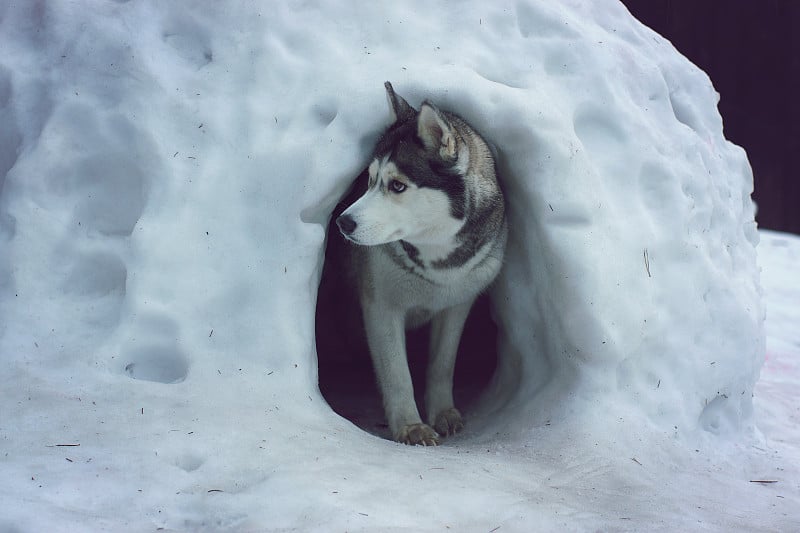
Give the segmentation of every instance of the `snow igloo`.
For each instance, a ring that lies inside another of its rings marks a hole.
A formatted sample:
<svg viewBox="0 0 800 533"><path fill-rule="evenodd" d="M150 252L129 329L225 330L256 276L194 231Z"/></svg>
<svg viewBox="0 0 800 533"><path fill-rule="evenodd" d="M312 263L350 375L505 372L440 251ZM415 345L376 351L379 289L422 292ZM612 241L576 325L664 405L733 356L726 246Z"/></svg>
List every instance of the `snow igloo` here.
<svg viewBox="0 0 800 533"><path fill-rule="evenodd" d="M66 3L6 6L0 65L0 171L0 288L3 292L0 349L8 366L9 423L30 429L19 442L19 457L44 458L48 427L64 428L60 439L78 441L81 427L115 427L80 450L126 450L127 463L158 478L165 468L188 487L234 471L238 483L274 494L317 487L329 496L335 479L416 464L424 452L376 439L334 413L319 391L315 312L330 214L368 162L375 140L390 120L382 83L387 80L415 107L425 98L463 117L494 145L507 207L509 239L503 270L469 329L488 341L467 359L468 371L480 374L462 436L447 441L462 447L488 442L552 449L559 445L540 429L565 429L564 436L635 431L646 445L650 433L680 441L746 432L753 428L751 395L764 353L763 315L756 263L752 176L744 151L725 140L711 80L662 38L637 22L618 1L526 1L514 3L339 3L279 3L263 14L253 5L208 3L198 10L172 3L100 2L85 25L81 7ZM306 511L279 499L253 502L244 497L233 505L280 511L287 525ZM47 424L28 423L41 413L26 410L32 397L47 403ZM162 492L181 510L192 490ZM364 375L342 382L353 391L373 386ZM450 461L459 452L444 446L434 460ZM28 390L10 385L19 382L38 384ZM162 494L141 496L158 505ZM324 524L326 505L314 514ZM406 462L385 463L386 454Z"/></svg>
<svg viewBox="0 0 800 533"><path fill-rule="evenodd" d="M496 352L496 369L473 414L490 431L513 432L569 419L614 420L637 416L678 437L700 430L716 434L752 428L751 397L764 351L763 316L755 257L756 233L750 168L744 151L725 140L716 106L719 97L707 76L680 55L665 40L633 20L623 7L612 2L547 4L530 1L510 10L500 6L456 14L444 33L433 32L412 45L405 44L398 64L391 43L363 47L369 62L374 54L382 65L374 74L391 80L414 107L426 98L463 116L492 142L497 149L499 178L506 194L510 232L505 268L490 293L493 311L475 310L471 327L498 341L496 351L462 341L463 375L492 371ZM358 89L368 126L357 132L360 152L355 165L335 179L320 174L319 179L332 184L332 194L310 211L320 225L368 159L372 142L390 119L378 78L372 77L371 89L362 84ZM386 23L387 32L417 31L412 21L392 12ZM363 375L344 386L350 393L363 385Z"/></svg>
<svg viewBox="0 0 800 533"><path fill-rule="evenodd" d="M19 3L0 8L0 193L0 348L6 397L3 427L22 429L6 442L7 472L21 507L8 506L6 521L59 523L101 512L141 524L204 530L273 527L404 527L435 524L487 524L482 490L489 486L512 524L535 512L543 529L560 527L559 517L520 507L519 492L535 500L554 469L570 474L573 457L585 462L582 476L610 464L625 480L592 478L608 487L606 508L623 509L617 486L636 487L641 475L629 447L650 450L752 431L752 393L764 352L763 310L759 290L751 172L744 151L725 140L711 80L614 0L433 3L413 0L393 3L285 2L268 5L236 3L94 2L90 17L82 3ZM389 117L383 86L386 80L415 107L426 99L465 118L494 145L507 207L509 238L504 268L465 334L467 372L480 378L469 389L465 431L435 450L407 447L369 435L330 408L373 386L371 372L337 378L325 373L340 364L316 345L315 314L330 214L364 167ZM428 477L442 473L458 490L458 502L429 497ZM42 443L78 443L86 461L65 461ZM318 384L338 378L345 395L323 397ZM95 479L98 499L79 501L85 479ZM578 491L576 512L598 502ZM390 488L376 492L374 479L393 480ZM39 465L54 465L37 482ZM663 483L651 472L651 488Z"/></svg>

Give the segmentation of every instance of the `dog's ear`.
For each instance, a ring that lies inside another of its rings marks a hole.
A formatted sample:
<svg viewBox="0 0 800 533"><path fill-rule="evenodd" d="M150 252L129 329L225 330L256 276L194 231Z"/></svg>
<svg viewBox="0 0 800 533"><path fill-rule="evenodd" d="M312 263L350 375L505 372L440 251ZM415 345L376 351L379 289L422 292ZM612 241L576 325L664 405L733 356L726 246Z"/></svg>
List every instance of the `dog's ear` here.
<svg viewBox="0 0 800 533"><path fill-rule="evenodd" d="M387 96L390 106L393 122L403 122L413 117L416 113L413 107L410 106L405 99L395 93L393 88L390 82L386 81L384 85L386 89Z"/></svg>
<svg viewBox="0 0 800 533"><path fill-rule="evenodd" d="M421 106L418 118L417 131L419 137L428 150L437 151L441 158L446 161L454 161L457 159L459 150L457 137L452 126L444 115L433 105L426 101Z"/></svg>

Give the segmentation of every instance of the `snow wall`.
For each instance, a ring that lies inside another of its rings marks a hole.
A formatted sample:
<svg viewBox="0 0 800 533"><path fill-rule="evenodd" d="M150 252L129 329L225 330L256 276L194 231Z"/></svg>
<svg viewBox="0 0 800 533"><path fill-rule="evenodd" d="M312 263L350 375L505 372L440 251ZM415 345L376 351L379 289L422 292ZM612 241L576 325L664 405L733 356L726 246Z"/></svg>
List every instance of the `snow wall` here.
<svg viewBox="0 0 800 533"><path fill-rule="evenodd" d="M351 447L375 447L377 441L332 413L318 393L313 320L328 215L368 160L375 138L390 120L382 84L387 79L415 106L426 98L465 117L498 148L500 177L508 200L510 238L505 269L491 294L500 331L499 367L475 420L473 437L501 431L512 440L541 425L602 426L626 417L678 437L751 428L751 394L764 353L751 172L744 152L724 139L715 92L708 77L614 1L528 1L516 3L340 3L263 5L99 2L7 5L1 9L0 116L2 120L0 232L1 351L9 380L29 378L44 366L62 379L41 383L40 393L57 399L103 389L118 389L119 409L145 404L159 411L164 437L182 414L201 412L231 439L257 424L279 440L335 438ZM102 415L62 412L65 428L74 417ZM96 10L90 22L81 22L84 9Z"/></svg>

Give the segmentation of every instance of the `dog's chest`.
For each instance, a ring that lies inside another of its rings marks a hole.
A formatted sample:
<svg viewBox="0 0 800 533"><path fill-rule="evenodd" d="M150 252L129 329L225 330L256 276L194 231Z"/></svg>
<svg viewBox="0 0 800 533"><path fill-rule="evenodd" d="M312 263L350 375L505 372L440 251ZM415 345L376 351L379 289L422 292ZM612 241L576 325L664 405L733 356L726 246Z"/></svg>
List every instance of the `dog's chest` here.
<svg viewBox="0 0 800 533"><path fill-rule="evenodd" d="M385 246L383 251L390 258L394 268L401 273L426 282L430 285L443 287L460 285L468 282L469 277L474 268L475 263L482 259L483 253L478 256L473 256L456 264L447 263L451 251L447 250L434 253L416 247L404 241L399 241Z"/></svg>
<svg viewBox="0 0 800 533"><path fill-rule="evenodd" d="M435 311L467 301L483 290L494 278L499 268L500 261L492 261L489 253L491 246L480 250L466 261L456 265L442 265L439 257L427 257L415 248L403 243L392 243L384 247L374 258L372 276L381 288L380 292L399 306L407 309L420 308Z"/></svg>

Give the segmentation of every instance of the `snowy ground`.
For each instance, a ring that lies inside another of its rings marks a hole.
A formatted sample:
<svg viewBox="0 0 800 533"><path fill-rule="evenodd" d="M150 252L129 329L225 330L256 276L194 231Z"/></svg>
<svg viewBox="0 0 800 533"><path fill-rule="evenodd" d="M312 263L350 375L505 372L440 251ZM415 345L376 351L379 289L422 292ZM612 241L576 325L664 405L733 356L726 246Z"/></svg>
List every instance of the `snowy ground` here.
<svg viewBox="0 0 800 533"><path fill-rule="evenodd" d="M754 230L750 169L742 150L725 141L710 80L613 0L547 2L436 4L425 2L353 4L317 3L119 2L88 0L81 2L0 2L0 388L0 531L137 531L390 530L429 531L632 530L797 531L800 527L800 443L797 394L800 379L798 237ZM372 144L388 117L382 86L386 79L415 106L425 97L463 115L497 145L511 228L506 268L491 296L499 328L498 371L479 407L467 414L467 431L436 449L405 447L362 431L331 411L318 390L314 316L328 214L368 159ZM764 297L760 298L755 249L758 235Z"/></svg>
<svg viewBox="0 0 800 533"><path fill-rule="evenodd" d="M0 530L12 532L59 531L255 531L285 528L301 530L454 530L469 531L590 530L795 531L800 520L800 436L798 432L798 391L800 387L799 284L795 268L800 256L800 236L761 231L760 257L768 311L768 357L755 391L756 418L764 440L688 451L668 441L634 443L627 455L610 454L600 446L589 451L573 442L587 436L543 427L526 442L504 445L501 439L468 439L436 449L411 449L369 437L355 438L359 457L340 447L351 430L340 423L319 441L308 442L307 433L291 428L252 427L270 423L262 408L242 399L232 409L217 409L225 390L205 390L200 398L153 387L145 396L105 383L77 386L75 373L30 361L24 365L4 364L4 413L0 427L3 477ZM234 386L245 389L262 386L258 380L234 379ZM278 455L270 449L275 439L285 443ZM670 454L658 453L653 446L663 446Z"/></svg>

